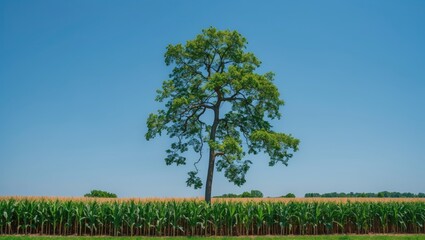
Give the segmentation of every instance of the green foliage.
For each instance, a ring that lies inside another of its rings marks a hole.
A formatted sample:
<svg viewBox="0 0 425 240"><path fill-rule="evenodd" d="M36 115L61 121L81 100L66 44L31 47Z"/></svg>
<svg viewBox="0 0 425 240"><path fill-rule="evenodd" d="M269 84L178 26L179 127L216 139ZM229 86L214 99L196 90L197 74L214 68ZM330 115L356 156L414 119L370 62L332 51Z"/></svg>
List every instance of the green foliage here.
<svg viewBox="0 0 425 240"><path fill-rule="evenodd" d="M407 235L328 235L316 236L312 239L317 240L395 240L425 240L425 235L419 235L409 234ZM53 238L50 236L12 236L0 236L0 239L5 240L50 240ZM86 240L91 237L65 236L55 236L55 239L62 240L81 240ZM111 237L107 236L103 237L99 236L95 239L120 240L134 240L134 237ZM252 236L248 236L244 237L236 236L231 237L227 236L225 240L251 240L254 238ZM263 240L280 240L283 238L280 236L267 236L265 237L257 237L254 239ZM299 240L310 240L313 238L310 236L292 236L284 239ZM189 238L192 240L205 240L205 236L193 236ZM175 237L174 240L183 240L187 239L187 237Z"/></svg>
<svg viewBox="0 0 425 240"><path fill-rule="evenodd" d="M382 191L384 192L372 193L352 193L354 192L346 193L336 193L338 192L326 193L322 194L316 193L306 193L305 196L307 198L315 197L332 198L340 198L338 197L347 198L351 197L370 198L425 198L425 194L424 193L420 193L416 194L407 192L406 193L394 192Z"/></svg>
<svg viewBox="0 0 425 240"><path fill-rule="evenodd" d="M185 165L187 161L185 154L189 149L199 154L199 158L195 162L195 169L188 173L187 185L195 188L201 188L202 184L196 165L202 158L203 149L206 145L210 149L209 160L214 164L218 171L224 171L225 178L239 186L246 182L245 176L252 162L245 157L249 154L266 153L269 157L269 165L272 166L279 162L286 165L294 152L298 150L299 140L290 135L273 131L270 120L280 117L279 109L285 103L280 98L279 90L274 84L274 74L270 72L261 74L255 72L262 62L252 53L246 51L247 40L236 31L220 31L212 27L203 30L201 34L183 44L169 45L165 54L165 64L174 66L172 72L157 93L156 101L164 102L164 108L150 115L147 121L148 130L145 136L148 141L164 132L171 138L175 140L166 152L167 156L165 160L167 165ZM213 171L209 169L211 176Z"/></svg>
<svg viewBox="0 0 425 240"><path fill-rule="evenodd" d="M251 190L251 194L250 192L251 197L257 198L261 198L263 197L263 193L261 191L257 190Z"/></svg>
<svg viewBox="0 0 425 240"><path fill-rule="evenodd" d="M224 194L220 196L214 196L214 198L241 198L242 196L242 194L227 193L229 194Z"/></svg>
<svg viewBox="0 0 425 240"><path fill-rule="evenodd" d="M213 198L261 198L263 197L263 193L261 191L257 190L251 190L251 192L242 192L244 193L237 195L239 194L228 193L230 194L224 194L220 196L216 196Z"/></svg>
<svg viewBox="0 0 425 240"><path fill-rule="evenodd" d="M295 198L296 197L295 194L291 193L289 193L281 197L286 198Z"/></svg>
<svg viewBox="0 0 425 240"><path fill-rule="evenodd" d="M107 191L97 190L91 190L91 192L84 195L84 197L89 197L106 198L117 198L117 195L113 193L105 192Z"/></svg>
<svg viewBox="0 0 425 240"><path fill-rule="evenodd" d="M181 202L169 201L156 202L110 201L101 202L91 201L26 200L2 199L0 203L0 234L62 235L143 236L190 236L275 235L311 235L334 234L407 233L425 233L425 202L349 202L345 203L331 202L256 202L252 201L236 202L217 202L210 204L198 201L185 201Z"/></svg>

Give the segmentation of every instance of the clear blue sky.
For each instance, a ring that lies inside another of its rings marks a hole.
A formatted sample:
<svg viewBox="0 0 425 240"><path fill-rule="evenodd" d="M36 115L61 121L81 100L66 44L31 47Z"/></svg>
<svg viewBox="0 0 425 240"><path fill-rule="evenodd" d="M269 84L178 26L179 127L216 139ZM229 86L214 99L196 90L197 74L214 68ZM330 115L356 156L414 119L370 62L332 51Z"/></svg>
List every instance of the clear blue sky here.
<svg viewBox="0 0 425 240"><path fill-rule="evenodd" d="M186 173L192 167L167 167L164 162L165 150L170 140L164 137L148 142L144 139L146 116L161 106L154 101L155 91L172 70L164 65L163 56L166 45L180 43L190 39L209 26L225 29L237 30L249 40L248 50L254 52L263 62L260 71L275 71L277 84L286 103L282 111L284 118L276 123L276 130L290 133L301 139L300 150L287 166L268 167L266 158L257 157L247 177L247 183L240 188L231 184L219 173L214 176L213 195L259 189L267 196L276 196L292 192L301 197L305 192L375 192L384 190L406 192L425 192L425 1L377 1L118 1L59 1L1 0L0 5L0 195L39 195L80 196L92 189L104 189L125 197L182 196L203 196L204 190L194 190L185 186ZM204 158L201 175L205 177L206 163Z"/></svg>

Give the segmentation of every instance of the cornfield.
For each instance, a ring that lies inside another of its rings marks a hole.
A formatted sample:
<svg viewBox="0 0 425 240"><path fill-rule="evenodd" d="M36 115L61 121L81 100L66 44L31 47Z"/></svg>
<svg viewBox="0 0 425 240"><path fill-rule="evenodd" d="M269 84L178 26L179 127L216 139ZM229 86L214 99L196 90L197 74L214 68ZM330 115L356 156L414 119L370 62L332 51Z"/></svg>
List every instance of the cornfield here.
<svg viewBox="0 0 425 240"><path fill-rule="evenodd" d="M0 234L80 235L147 236L187 236L191 235L214 236L263 235L284 235L357 234L382 233L425 233L425 202L421 201L312 201L215 201L211 205L199 200L190 200L146 201L138 200L98 201L91 199L86 200L37 198L0 198Z"/></svg>

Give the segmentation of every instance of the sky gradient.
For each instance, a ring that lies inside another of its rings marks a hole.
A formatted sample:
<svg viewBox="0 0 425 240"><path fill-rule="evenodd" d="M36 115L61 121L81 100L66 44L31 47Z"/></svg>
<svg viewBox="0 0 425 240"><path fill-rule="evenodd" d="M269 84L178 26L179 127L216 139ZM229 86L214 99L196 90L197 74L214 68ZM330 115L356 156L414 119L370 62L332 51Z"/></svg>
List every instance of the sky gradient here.
<svg viewBox="0 0 425 240"><path fill-rule="evenodd" d="M20 195L81 196L95 188L117 193L120 197L180 197L203 196L204 189L196 190L186 187L186 173L193 168L190 162L184 167L166 166L163 159L170 140L164 135L149 142L144 139L147 116L162 106L154 101L156 92L173 68L165 66L163 55L168 44L185 43L210 26L238 31L248 39L248 47L263 63L258 72L275 71L277 85L286 104L281 110L284 118L274 122L276 130L292 134L301 140L300 149L286 167L280 165L270 168L264 156L257 156L247 176L247 183L241 187L233 186L219 172L214 175L213 195L259 189L267 196L278 196L291 192L301 197L307 192L376 192L380 191L425 192L425 1L380 0L370 1L216 1L212 4L207 1L56 1L2 0L0 8L0 195ZM206 158L201 163L201 178L206 178Z"/></svg>

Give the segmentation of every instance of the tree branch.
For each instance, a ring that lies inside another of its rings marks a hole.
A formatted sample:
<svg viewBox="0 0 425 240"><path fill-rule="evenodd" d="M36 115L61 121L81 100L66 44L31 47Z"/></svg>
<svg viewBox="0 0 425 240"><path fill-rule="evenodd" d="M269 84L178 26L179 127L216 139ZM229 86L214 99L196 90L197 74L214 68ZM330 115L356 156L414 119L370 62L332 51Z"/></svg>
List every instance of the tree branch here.
<svg viewBox="0 0 425 240"><path fill-rule="evenodd" d="M226 154L223 152L216 152L215 155L215 157L219 156L223 156Z"/></svg>

